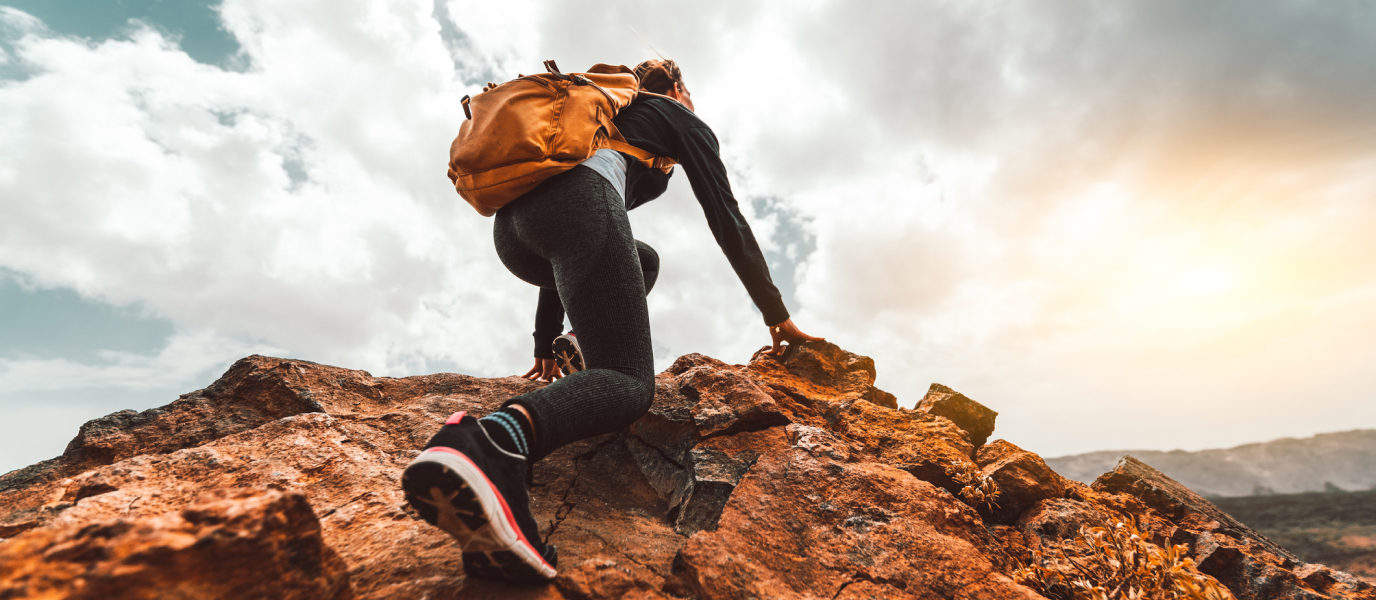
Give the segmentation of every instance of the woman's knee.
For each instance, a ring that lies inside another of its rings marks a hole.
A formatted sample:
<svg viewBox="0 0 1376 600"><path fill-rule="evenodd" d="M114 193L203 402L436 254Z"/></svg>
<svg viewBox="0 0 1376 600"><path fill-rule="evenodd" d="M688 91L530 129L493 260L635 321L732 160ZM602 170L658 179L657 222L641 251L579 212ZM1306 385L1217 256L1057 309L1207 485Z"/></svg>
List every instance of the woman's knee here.
<svg viewBox="0 0 1376 600"><path fill-rule="evenodd" d="M653 403L655 395L655 385L653 375L649 379L642 384L642 393L640 398L641 402L641 414L648 412Z"/></svg>
<svg viewBox="0 0 1376 600"><path fill-rule="evenodd" d="M645 287L645 292L647 296L654 286L660 269L660 259L656 251L647 244L639 240L635 240L636 249L644 279Z"/></svg>
<svg viewBox="0 0 1376 600"><path fill-rule="evenodd" d="M646 243L639 240L635 240L638 256L643 270L652 271L658 271L660 267L660 259L656 251Z"/></svg>
<svg viewBox="0 0 1376 600"><path fill-rule="evenodd" d="M615 369L628 385L622 388L626 394L626 406L632 410L638 417L648 411L653 402L655 393L655 380L653 374L649 370L633 369Z"/></svg>

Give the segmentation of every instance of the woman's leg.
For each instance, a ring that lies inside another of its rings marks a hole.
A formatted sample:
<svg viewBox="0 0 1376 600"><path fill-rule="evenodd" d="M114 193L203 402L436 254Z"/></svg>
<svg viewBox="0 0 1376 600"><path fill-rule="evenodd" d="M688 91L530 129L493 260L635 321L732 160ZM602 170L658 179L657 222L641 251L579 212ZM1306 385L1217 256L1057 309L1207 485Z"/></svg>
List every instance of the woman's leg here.
<svg viewBox="0 0 1376 600"><path fill-rule="evenodd" d="M621 429L642 416L653 401L653 359L645 295L647 284L642 256L653 262L655 276L659 261L652 248L634 241L626 211L611 185L590 169L579 167L552 179L498 212L494 235L499 256L513 273L534 285L554 284L578 339L587 368L506 403L524 406L531 419L535 438L530 457L534 461L573 441Z"/></svg>
<svg viewBox="0 0 1376 600"><path fill-rule="evenodd" d="M428 522L453 535L463 549L464 570L470 576L516 581L546 581L556 575L557 551L539 539L539 527L529 509L529 492L524 481L531 462L570 442L623 428L647 412L653 398L652 354L645 297L646 283L623 203L605 180L588 168L578 167L548 181L499 211L493 233L499 256L512 272L535 285L556 287L579 335L588 368L540 389L509 400L531 422L534 441L527 450L505 448L481 421L463 412L455 413L404 471L401 484L408 503ZM492 426L508 430L512 438L525 440L518 417L500 411L485 418L503 421Z"/></svg>
<svg viewBox="0 0 1376 600"><path fill-rule="evenodd" d="M565 310L554 282L552 266L546 261L520 245L515 239L515 234L505 227L498 227L495 235L498 246L514 246L507 255L511 262L527 265L530 272L530 282L540 287L539 301L537 305L535 338L538 344L545 344L547 350L549 342L563 333ZM645 285L645 293L648 297L659 275L659 258L656 251L646 243L635 239L638 256ZM537 347L536 357L542 357Z"/></svg>

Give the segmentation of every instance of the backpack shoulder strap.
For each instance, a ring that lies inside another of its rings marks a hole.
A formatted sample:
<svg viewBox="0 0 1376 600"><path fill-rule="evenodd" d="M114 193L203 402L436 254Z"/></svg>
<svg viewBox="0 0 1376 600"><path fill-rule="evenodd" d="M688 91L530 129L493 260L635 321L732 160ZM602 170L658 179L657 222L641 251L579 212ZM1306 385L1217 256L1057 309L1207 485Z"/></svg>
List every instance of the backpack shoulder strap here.
<svg viewBox="0 0 1376 600"><path fill-rule="evenodd" d="M646 167L658 169L666 173L678 162L670 158L656 155L648 151L639 148L628 143L614 125L608 120L605 124L609 127L608 136L600 141L599 146L607 148L633 156Z"/></svg>

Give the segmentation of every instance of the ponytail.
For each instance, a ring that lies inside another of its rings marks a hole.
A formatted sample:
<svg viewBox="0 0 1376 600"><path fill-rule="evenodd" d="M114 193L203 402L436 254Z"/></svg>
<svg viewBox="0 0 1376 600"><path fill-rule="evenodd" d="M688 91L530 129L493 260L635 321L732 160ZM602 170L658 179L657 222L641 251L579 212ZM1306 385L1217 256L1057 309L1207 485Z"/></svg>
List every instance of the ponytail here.
<svg viewBox="0 0 1376 600"><path fill-rule="evenodd" d="M682 83L682 73L677 64L672 60L650 60L641 63L633 70L640 82L640 89L658 94L666 94L673 88L676 83Z"/></svg>

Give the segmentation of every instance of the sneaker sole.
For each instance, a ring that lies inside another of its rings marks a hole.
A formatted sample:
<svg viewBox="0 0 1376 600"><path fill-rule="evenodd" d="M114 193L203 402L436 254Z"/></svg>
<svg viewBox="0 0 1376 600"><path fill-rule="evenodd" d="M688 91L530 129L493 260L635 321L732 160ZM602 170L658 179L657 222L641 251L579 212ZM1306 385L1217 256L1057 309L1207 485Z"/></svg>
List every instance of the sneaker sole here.
<svg viewBox="0 0 1376 600"><path fill-rule="evenodd" d="M520 531L505 500L476 465L465 455L449 448L432 448L423 452L404 471L402 485L407 501L425 521L447 532L458 541L462 549L465 572L470 576L521 582L545 582L555 577L556 571L531 545Z"/></svg>
<svg viewBox="0 0 1376 600"><path fill-rule="evenodd" d="M582 357L581 349L577 346L576 342L566 337L561 336L553 342L552 350L559 368L564 376L583 371L585 367Z"/></svg>

